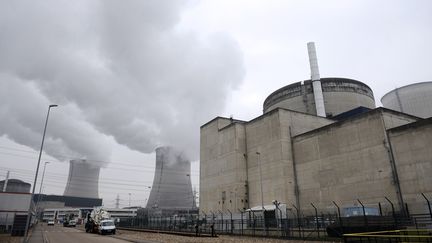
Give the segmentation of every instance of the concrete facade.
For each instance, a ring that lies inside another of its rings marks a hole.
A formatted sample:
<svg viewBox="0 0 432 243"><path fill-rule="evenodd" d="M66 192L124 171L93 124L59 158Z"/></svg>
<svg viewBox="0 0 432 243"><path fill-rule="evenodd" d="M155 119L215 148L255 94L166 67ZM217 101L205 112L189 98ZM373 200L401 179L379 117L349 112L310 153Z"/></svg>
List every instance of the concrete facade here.
<svg viewBox="0 0 432 243"><path fill-rule="evenodd" d="M410 204L410 211L414 212L424 212L428 210L427 203L421 195L423 193L430 197L431 195L432 177L432 152L431 148L432 140L432 118L423 120L403 126L388 130L388 132L394 154L394 159L398 172L401 188L405 203Z"/></svg>
<svg viewBox="0 0 432 243"><path fill-rule="evenodd" d="M390 210L383 197L390 199L398 209L406 202L412 212L425 212L420 193L432 194L432 184L429 176L432 172L431 152L426 148L431 141L431 122L428 123L419 118L398 112L380 108L339 121L332 120L294 111L278 108L248 122L218 117L201 127L200 170L200 208L203 212L232 211L264 205L271 205L273 200L299 207L306 214L312 213L311 202L322 211L335 211L333 200L342 207L355 206L359 198L366 206L377 207L379 202L383 205L384 210ZM405 152L408 148L414 155L410 157ZM416 126L412 124L424 124Z"/></svg>
<svg viewBox="0 0 432 243"><path fill-rule="evenodd" d="M276 109L248 122L227 119L218 117L201 127L200 164L200 210L206 212L212 210L226 210L235 211L261 205L261 182L264 188L263 192L264 204L270 204L273 199L286 200L292 197L294 190L291 147L290 136L302 133L333 122L334 121L298 112L281 109ZM260 167L262 177L260 177Z"/></svg>

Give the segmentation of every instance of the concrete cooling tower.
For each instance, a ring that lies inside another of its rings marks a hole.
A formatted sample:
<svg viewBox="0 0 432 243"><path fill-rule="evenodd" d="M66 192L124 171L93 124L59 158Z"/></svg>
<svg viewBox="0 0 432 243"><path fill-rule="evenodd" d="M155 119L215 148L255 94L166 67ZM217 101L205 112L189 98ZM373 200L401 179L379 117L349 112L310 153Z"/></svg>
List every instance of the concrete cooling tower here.
<svg viewBox="0 0 432 243"><path fill-rule="evenodd" d="M183 156L185 155L171 147L160 147L156 149L156 167L154 179L147 206L147 208L162 209L191 209L194 205L194 199L193 195L190 175L191 165L190 161Z"/></svg>
<svg viewBox="0 0 432 243"><path fill-rule="evenodd" d="M69 196L91 198L99 198L98 191L98 182L99 178L100 168L85 160L71 160L70 163L69 174L66 187L65 189L64 196Z"/></svg>
<svg viewBox="0 0 432 243"><path fill-rule="evenodd" d="M423 118L427 118L432 117L432 82L420 82L395 89L386 94L382 97L381 101L384 107L390 109L398 111L416 116Z"/></svg>

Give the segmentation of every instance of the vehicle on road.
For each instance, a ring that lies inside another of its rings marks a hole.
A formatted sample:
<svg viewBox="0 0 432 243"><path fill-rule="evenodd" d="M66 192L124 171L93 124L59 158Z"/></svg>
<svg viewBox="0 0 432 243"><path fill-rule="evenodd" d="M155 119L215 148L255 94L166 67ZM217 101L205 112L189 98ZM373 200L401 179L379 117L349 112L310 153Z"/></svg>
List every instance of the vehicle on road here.
<svg viewBox="0 0 432 243"><path fill-rule="evenodd" d="M54 220L49 220L47 223L48 226L54 226L55 224Z"/></svg>
<svg viewBox="0 0 432 243"><path fill-rule="evenodd" d="M114 222L110 217L109 213L104 209L100 207L98 208L94 208L92 212L91 213L87 215L87 218L85 226L86 232L94 233L105 234L109 233L114 234L116 233L116 228Z"/></svg>
<svg viewBox="0 0 432 243"><path fill-rule="evenodd" d="M76 223L75 216L74 214L66 214L63 219L63 226L66 227L76 227Z"/></svg>
<svg viewBox="0 0 432 243"><path fill-rule="evenodd" d="M76 227L76 220L69 220L67 227Z"/></svg>
<svg viewBox="0 0 432 243"><path fill-rule="evenodd" d="M116 228L113 220L109 219L110 220L102 220L99 225L98 228L98 233L102 235L107 234L115 234L116 232Z"/></svg>

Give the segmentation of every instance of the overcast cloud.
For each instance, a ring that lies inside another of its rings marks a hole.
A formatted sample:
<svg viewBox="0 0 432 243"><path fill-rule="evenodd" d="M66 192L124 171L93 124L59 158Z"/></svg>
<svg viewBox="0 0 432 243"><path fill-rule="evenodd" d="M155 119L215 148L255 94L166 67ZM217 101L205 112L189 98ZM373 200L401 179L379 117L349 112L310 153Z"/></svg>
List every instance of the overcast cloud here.
<svg viewBox="0 0 432 243"><path fill-rule="evenodd" d="M51 114L46 150L51 155L61 160L66 156L108 161L111 148L116 142L143 153L152 153L157 146L172 145L185 150L191 159L198 159L199 126L223 111L226 98L230 90L239 86L244 76L242 54L235 41L225 34L217 33L211 34L206 38L199 38L192 31L181 31L176 27L183 9L189 4L184 1L68 1L51 0L39 2L19 1L3 1L0 8L0 113L3 120L0 124L0 136L5 135L10 139L38 150L47 107L50 103L59 105Z"/></svg>

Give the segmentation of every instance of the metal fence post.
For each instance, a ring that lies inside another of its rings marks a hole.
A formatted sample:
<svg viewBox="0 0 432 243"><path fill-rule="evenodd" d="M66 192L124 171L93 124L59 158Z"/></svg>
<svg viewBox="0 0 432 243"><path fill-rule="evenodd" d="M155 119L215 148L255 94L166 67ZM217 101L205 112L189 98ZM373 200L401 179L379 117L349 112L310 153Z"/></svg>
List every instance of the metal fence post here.
<svg viewBox="0 0 432 243"><path fill-rule="evenodd" d="M232 235L233 233L234 225L233 224L232 213L228 208L227 210L230 214L230 230Z"/></svg>
<svg viewBox="0 0 432 243"><path fill-rule="evenodd" d="M392 209L392 213L394 222L394 227L396 230L397 226L397 221L396 219L394 206L392 202L386 197L384 197L391 205Z"/></svg>
<svg viewBox="0 0 432 243"><path fill-rule="evenodd" d="M316 229L317 230L318 238L320 238L320 234L319 230L320 230L318 218L318 214L317 209L312 202L311 204L315 211L315 215Z"/></svg>
<svg viewBox="0 0 432 243"><path fill-rule="evenodd" d="M243 223L243 212L239 209L237 210L240 212L241 216L241 235L243 235L243 226L244 228Z"/></svg>
<svg viewBox="0 0 432 243"><path fill-rule="evenodd" d="M337 207L338 213L339 222L341 229L341 235L343 238L344 233L344 229L343 225L340 211L340 207L333 201L333 204Z"/></svg>
<svg viewBox="0 0 432 243"><path fill-rule="evenodd" d="M357 200L360 204L362 207L364 219L364 222L366 227L366 231L369 231L368 223L366 214L365 212L365 208L362 202L358 199Z"/></svg>
<svg viewBox="0 0 432 243"><path fill-rule="evenodd" d="M224 224L223 219L224 221L223 216L223 212L222 212L219 210L218 210L221 215L221 222L220 220L221 224L220 224L222 232L224 232Z"/></svg>
<svg viewBox="0 0 432 243"><path fill-rule="evenodd" d="M431 219L432 221L432 212L430 202L426 196L425 197L424 193L421 193L421 194L425 199L427 201L429 212Z"/></svg>
<svg viewBox="0 0 432 243"><path fill-rule="evenodd" d="M296 214L297 218L298 228L299 236L300 238L304 238L302 236L301 226L300 217L300 213L298 208L293 204L291 205L296 209L297 215Z"/></svg>

